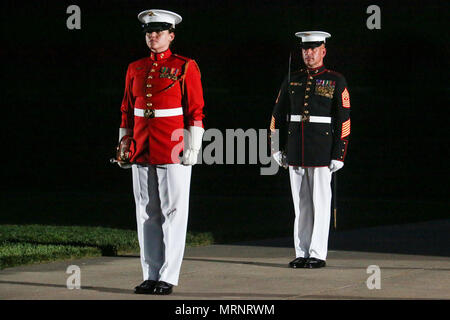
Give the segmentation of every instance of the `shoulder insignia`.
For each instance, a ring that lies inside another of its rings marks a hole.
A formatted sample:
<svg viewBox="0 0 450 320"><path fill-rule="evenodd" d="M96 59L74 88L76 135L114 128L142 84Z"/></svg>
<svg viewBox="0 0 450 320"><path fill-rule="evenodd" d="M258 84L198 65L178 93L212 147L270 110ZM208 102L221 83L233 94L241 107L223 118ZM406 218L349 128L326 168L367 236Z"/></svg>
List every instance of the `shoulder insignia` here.
<svg viewBox="0 0 450 320"><path fill-rule="evenodd" d="M350 100L349 93L346 87L342 93L342 106L345 108L350 108Z"/></svg>
<svg viewBox="0 0 450 320"><path fill-rule="evenodd" d="M275 131L276 127L275 126L275 119L272 115L270 126L270 130L272 131Z"/></svg>

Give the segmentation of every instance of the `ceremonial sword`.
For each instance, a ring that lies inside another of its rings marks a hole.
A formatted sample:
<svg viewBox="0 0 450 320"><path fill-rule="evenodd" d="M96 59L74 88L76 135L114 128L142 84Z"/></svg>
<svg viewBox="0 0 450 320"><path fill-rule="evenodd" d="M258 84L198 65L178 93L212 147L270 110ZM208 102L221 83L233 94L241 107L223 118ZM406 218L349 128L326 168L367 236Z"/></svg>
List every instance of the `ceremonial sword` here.
<svg viewBox="0 0 450 320"><path fill-rule="evenodd" d="M337 228L337 172L334 172L333 175L333 188L332 192L333 202L333 220L334 230L338 229Z"/></svg>

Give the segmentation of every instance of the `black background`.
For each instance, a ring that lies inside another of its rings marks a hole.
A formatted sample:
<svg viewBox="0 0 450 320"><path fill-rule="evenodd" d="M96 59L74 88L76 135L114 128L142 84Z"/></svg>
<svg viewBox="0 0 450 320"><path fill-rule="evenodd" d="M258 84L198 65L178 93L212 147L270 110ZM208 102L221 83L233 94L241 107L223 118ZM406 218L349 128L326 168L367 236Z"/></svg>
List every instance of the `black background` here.
<svg viewBox="0 0 450 320"><path fill-rule="evenodd" d="M301 67L298 42L294 32L308 30L325 30L333 35L327 42L326 66L345 75L350 89L352 110L352 132L344 169L339 172L339 223L344 228L414 221L448 217L448 127L447 109L449 105L448 72L448 4L442 1L216 1L2 1L2 132L2 223L82 224L134 228L135 224L130 171L120 169L107 161L114 155L120 122L120 108L127 64L149 54L136 17L141 10L157 8L175 11L183 17L183 22L178 25L172 51L196 59L201 69L205 100L205 128L231 129L268 128L273 105L280 84L288 69L289 52L294 52L293 69ZM290 234L293 214L287 172L281 169L277 176L259 176L260 165L196 165L192 171L190 230L218 232L225 239ZM381 30L370 30L366 27L367 7L375 3L381 7ZM68 30L66 7L76 3L81 9L81 30Z"/></svg>

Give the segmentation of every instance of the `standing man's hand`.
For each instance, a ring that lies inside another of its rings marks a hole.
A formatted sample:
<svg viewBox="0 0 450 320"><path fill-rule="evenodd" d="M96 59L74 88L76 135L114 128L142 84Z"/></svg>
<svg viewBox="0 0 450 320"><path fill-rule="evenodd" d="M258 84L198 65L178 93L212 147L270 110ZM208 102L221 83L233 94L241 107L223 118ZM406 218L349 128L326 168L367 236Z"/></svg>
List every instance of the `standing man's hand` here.
<svg viewBox="0 0 450 320"><path fill-rule="evenodd" d="M201 148L204 130L202 127L194 126L190 126L188 129L189 133L189 137L185 141L185 147L181 161L183 165L195 165L198 159L198 155Z"/></svg>
<svg viewBox="0 0 450 320"><path fill-rule="evenodd" d="M331 162L329 166L331 173L333 173L339 170L344 166L344 162L336 160L331 160Z"/></svg>
<svg viewBox="0 0 450 320"><path fill-rule="evenodd" d="M275 153L274 152L273 157L279 166L284 167L286 170L288 167L286 155L283 151L279 151Z"/></svg>

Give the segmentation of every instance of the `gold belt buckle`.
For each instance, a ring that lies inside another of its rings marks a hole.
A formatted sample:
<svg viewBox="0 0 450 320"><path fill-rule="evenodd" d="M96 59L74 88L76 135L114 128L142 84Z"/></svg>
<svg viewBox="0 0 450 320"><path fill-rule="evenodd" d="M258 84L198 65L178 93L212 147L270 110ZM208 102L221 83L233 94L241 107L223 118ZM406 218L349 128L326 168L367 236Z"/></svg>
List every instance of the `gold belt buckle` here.
<svg viewBox="0 0 450 320"><path fill-rule="evenodd" d="M306 115L302 115L301 118L301 122L309 122L310 120L310 116L308 115L304 116Z"/></svg>
<svg viewBox="0 0 450 320"><path fill-rule="evenodd" d="M144 117L148 119L150 118L154 118L155 116L155 110L153 109L145 109L144 112Z"/></svg>

